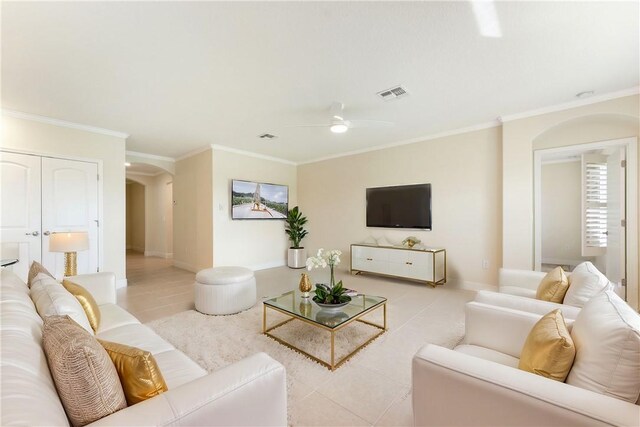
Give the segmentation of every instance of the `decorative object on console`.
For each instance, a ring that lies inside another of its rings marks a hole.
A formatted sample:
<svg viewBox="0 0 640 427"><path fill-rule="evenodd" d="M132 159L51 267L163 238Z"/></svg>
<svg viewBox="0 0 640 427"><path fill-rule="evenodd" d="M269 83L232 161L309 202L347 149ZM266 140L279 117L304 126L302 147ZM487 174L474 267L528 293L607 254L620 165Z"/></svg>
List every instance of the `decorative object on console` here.
<svg viewBox="0 0 640 427"><path fill-rule="evenodd" d="M306 251L304 247L300 246L301 240L308 235L308 231L304 229L307 219L302 213L296 205L294 208L288 211L286 220L285 231L292 243L292 245L288 250L288 266L291 268L304 268L306 257Z"/></svg>
<svg viewBox="0 0 640 427"><path fill-rule="evenodd" d="M523 347L518 365L519 369L549 378L558 381L564 382L572 367L576 353L574 344L560 309L556 309L541 318L534 326L528 336Z"/></svg>
<svg viewBox="0 0 640 427"><path fill-rule="evenodd" d="M79 232L57 232L51 233L49 240L49 250L52 252L61 252L65 253L65 269L64 276L67 277L77 275L77 251L84 251L89 249L89 243L88 234L85 230Z"/></svg>
<svg viewBox="0 0 640 427"><path fill-rule="evenodd" d="M378 246L387 247L393 247L394 245L393 243L389 242L387 238L384 236L381 237L381 238L377 240L377 244Z"/></svg>
<svg viewBox="0 0 640 427"><path fill-rule="evenodd" d="M309 277L307 273L303 273L302 272L301 277L299 284L299 288L302 294L301 293L302 298L308 298L309 296L309 292L311 291L312 287L311 282Z"/></svg>
<svg viewBox="0 0 640 427"><path fill-rule="evenodd" d="M536 299L558 303L562 303L569 286L569 281L562 267L558 266L549 272L547 274L539 284L536 294Z"/></svg>
<svg viewBox="0 0 640 427"><path fill-rule="evenodd" d="M416 237L412 236L409 236L402 241L402 245L404 245L410 248L413 248L415 244L421 243L421 240Z"/></svg>

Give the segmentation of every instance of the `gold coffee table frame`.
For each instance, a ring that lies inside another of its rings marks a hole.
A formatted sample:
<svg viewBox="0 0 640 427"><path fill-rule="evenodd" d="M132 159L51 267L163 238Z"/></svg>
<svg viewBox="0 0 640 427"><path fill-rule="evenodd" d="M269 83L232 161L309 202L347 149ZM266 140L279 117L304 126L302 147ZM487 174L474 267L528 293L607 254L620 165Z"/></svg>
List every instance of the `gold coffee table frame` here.
<svg viewBox="0 0 640 427"><path fill-rule="evenodd" d="M387 330L387 300L384 299L377 303L357 314L335 327L331 327L307 318L295 312L291 312L275 306L263 303L263 334L273 339L283 345L308 357L333 371L339 367L359 351L373 341ZM272 331L296 319L330 332L330 363L323 360L270 333ZM347 355L339 360L335 360L335 337L336 333L356 320L360 322L374 327L381 330ZM267 308L283 314L291 318L267 328ZM383 324L380 325L360 318L380 308L383 310ZM284 296L291 293L295 304L295 291L281 295ZM363 305L365 305L365 295L359 295L363 300Z"/></svg>

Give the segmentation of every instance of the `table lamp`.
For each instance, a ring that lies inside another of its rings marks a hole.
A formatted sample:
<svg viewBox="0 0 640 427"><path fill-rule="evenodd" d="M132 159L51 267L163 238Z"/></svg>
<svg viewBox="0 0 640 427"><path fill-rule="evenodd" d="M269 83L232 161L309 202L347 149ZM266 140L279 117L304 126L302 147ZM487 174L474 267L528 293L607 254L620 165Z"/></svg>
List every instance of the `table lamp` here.
<svg viewBox="0 0 640 427"><path fill-rule="evenodd" d="M77 252L90 249L89 248L88 232L55 232L50 234L49 245L49 250L52 252L65 252L65 270L64 275L65 277L77 275Z"/></svg>

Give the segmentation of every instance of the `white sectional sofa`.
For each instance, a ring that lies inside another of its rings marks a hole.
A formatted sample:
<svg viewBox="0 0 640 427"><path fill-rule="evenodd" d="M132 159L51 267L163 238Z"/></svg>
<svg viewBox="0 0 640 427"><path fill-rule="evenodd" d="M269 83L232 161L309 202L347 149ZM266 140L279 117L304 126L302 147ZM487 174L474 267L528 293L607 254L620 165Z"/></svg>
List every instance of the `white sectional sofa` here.
<svg viewBox="0 0 640 427"><path fill-rule="evenodd" d="M623 400L523 371L517 368L521 352L528 334L542 315L473 301L465 306L465 340L453 350L430 344L420 349L413 359L412 372L412 395L415 426L598 426L603 425L626 426L637 426L640 422L640 406ZM567 326L571 330L574 320L566 319Z"/></svg>
<svg viewBox="0 0 640 427"><path fill-rule="evenodd" d="M88 275L75 276L72 280L87 289L99 304L102 318L96 336L101 339L122 343L149 351L154 355L168 387L167 392L119 411L90 425L120 426L167 425L255 426L259 425L280 426L287 424L287 405L285 368L262 352L210 374L123 309L116 304L115 276L109 272ZM0 364L1 386L1 410L0 426L70 425L57 394L42 347L42 321L30 297L27 285L10 271L2 270L0 299L1 309L1 347Z"/></svg>

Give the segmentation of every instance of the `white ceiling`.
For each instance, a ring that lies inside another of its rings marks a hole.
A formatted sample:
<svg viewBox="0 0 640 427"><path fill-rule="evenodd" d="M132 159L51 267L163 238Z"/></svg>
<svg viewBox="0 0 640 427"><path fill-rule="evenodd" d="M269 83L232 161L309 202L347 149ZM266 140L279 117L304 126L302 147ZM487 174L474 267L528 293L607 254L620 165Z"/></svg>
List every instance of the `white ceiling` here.
<svg viewBox="0 0 640 427"><path fill-rule="evenodd" d="M601 95L639 85L639 2L496 2L502 38L481 37L469 2L236 2L2 2L2 101L4 108L130 133L127 150L176 157L208 144L218 144L298 162L400 141L486 122L507 115L575 100L575 94L590 89ZM396 121L396 126L386 129L354 129L338 136L323 128L289 128L285 126L328 121L328 108L333 101L344 101L346 117ZM399 83L411 92L407 98L384 103L375 93ZM264 131L279 136L271 141L256 138Z"/></svg>
<svg viewBox="0 0 640 427"><path fill-rule="evenodd" d="M161 168L154 165L143 163L130 163L130 165L126 167L126 172L129 173L143 175L151 176L155 176L165 172L167 172Z"/></svg>

